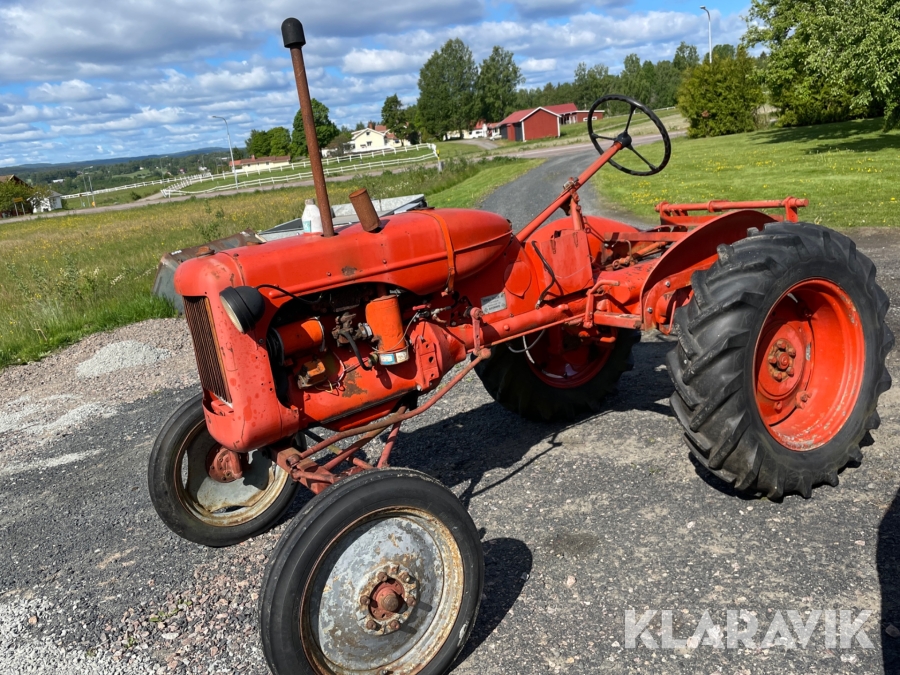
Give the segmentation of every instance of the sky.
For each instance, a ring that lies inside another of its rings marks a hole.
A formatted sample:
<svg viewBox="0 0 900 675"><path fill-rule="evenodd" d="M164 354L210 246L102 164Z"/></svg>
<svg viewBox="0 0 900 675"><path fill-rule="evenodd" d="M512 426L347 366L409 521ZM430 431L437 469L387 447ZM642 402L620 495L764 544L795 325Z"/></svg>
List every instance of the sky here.
<svg viewBox="0 0 900 675"><path fill-rule="evenodd" d="M394 0L385 3L366 0L90 0L0 0L0 166L172 153L210 146L227 147L226 130L216 114L227 118L233 144L242 148L251 130L291 125L298 103L288 52L281 42L280 23L290 15L302 21L308 41L304 51L312 96L326 104L335 123L354 127L358 121L378 120L385 97L397 93L405 105L416 102L418 71L429 56L451 38L462 38L480 63L496 44L512 51L529 88L572 79L577 63L604 64L618 73L627 54L636 53L644 60L670 59L681 40L697 46L701 56L707 52L707 17L696 1L671 0ZM713 44L737 43L744 31L748 0L709 1Z"/></svg>

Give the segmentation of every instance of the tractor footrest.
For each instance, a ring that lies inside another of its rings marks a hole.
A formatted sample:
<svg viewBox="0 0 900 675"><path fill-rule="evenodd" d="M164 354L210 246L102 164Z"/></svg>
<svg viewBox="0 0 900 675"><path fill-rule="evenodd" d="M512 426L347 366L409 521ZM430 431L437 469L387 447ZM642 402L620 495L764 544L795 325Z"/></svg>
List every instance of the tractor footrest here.
<svg viewBox="0 0 900 675"><path fill-rule="evenodd" d="M593 321L595 325L602 325L620 328L639 329L642 325L642 317L639 315L615 313L599 311L595 311L593 315Z"/></svg>

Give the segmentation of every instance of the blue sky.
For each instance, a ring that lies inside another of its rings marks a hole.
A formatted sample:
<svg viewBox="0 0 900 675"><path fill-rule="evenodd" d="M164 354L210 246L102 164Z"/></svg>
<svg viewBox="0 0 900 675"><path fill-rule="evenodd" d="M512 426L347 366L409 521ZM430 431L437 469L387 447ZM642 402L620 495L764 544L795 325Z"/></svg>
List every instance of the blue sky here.
<svg viewBox="0 0 900 675"><path fill-rule="evenodd" d="M279 0L147 0L76 2L67 0L0 0L0 166L175 152L226 143L223 124L210 115L227 116L234 144L242 146L251 129L290 125L298 105L288 55L280 40L280 21L292 15L304 22L308 44L304 50L313 96L329 106L333 121L351 126L361 120L378 119L384 98L396 92L406 104L416 101L418 71L424 61L449 38L460 37L470 46L478 62L497 44L513 51L530 87L570 80L578 62L603 63L616 73L629 52L654 61L671 57L681 40L697 45L702 56L707 50L707 19L698 2L649 0L394 0L386 4L365 0L297 1ZM711 2L713 43L736 43L744 31L747 1Z"/></svg>

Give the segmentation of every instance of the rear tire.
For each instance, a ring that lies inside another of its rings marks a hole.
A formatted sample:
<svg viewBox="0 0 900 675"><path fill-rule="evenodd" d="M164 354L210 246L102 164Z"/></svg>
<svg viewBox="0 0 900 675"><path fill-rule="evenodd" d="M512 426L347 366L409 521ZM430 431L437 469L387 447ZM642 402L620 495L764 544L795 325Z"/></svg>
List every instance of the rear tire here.
<svg viewBox="0 0 900 675"><path fill-rule="evenodd" d="M615 391L620 376L633 368L632 347L641 339L640 331L620 329L606 361L595 375L588 381L573 387L553 386L536 373L526 354L512 352L505 343L492 347L491 358L477 365L475 369L487 391L497 402L510 411L530 420L542 422L570 421L583 414L599 411L604 398Z"/></svg>
<svg viewBox="0 0 900 675"><path fill-rule="evenodd" d="M670 402L683 428L692 454L710 471L739 490L777 499L794 492L808 498L817 484L838 485L838 473L851 461L861 461L860 442L881 423L876 410L879 395L892 385L884 362L895 341L884 320L890 301L875 281L875 266L848 237L809 223L778 223L731 245L720 245L718 262L692 276L693 300L675 312L674 323L679 345L668 354L667 365L676 389Z"/></svg>

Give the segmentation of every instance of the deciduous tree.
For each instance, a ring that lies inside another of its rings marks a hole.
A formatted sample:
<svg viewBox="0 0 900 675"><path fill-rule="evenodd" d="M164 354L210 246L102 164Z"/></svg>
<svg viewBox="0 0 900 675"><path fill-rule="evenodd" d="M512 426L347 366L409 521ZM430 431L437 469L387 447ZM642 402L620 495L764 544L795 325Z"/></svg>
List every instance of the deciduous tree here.
<svg viewBox="0 0 900 675"><path fill-rule="evenodd" d="M515 62L513 52L495 45L490 55L481 64L476 83L476 91L479 109L479 116L487 122L498 122L515 110L516 94L518 86L524 83L525 79L520 69Z"/></svg>
<svg viewBox="0 0 900 675"><path fill-rule="evenodd" d="M418 82L420 95L418 101L418 116L428 133L440 137L449 132L465 130L473 123L476 113L475 84L479 73L470 49L461 39L455 38L447 41L439 51L435 51L420 70Z"/></svg>
<svg viewBox="0 0 900 675"><path fill-rule="evenodd" d="M329 109L315 98L310 101L315 125L317 140L320 148L326 147L340 132L338 128L329 118ZM294 118L291 139L290 153L292 157L308 156L308 148L304 128L304 124L301 111L299 109Z"/></svg>

